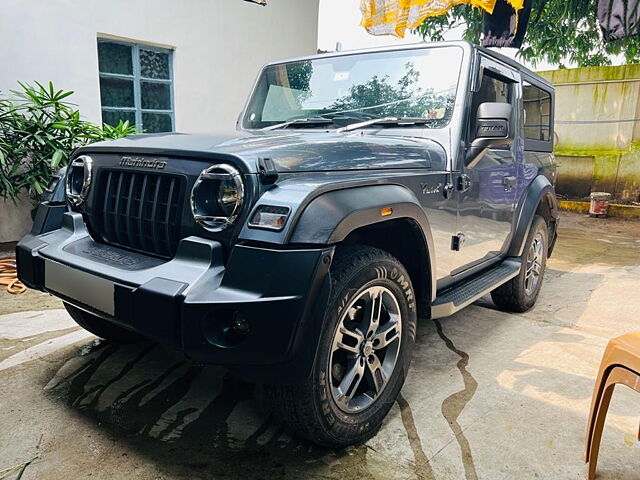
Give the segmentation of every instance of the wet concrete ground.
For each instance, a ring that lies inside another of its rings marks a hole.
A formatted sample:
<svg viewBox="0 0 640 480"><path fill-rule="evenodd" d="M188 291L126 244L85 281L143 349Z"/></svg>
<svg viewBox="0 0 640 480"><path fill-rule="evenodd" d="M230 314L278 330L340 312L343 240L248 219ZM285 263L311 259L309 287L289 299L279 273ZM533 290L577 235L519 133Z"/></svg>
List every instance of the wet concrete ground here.
<svg viewBox="0 0 640 480"><path fill-rule="evenodd" d="M220 368L195 366L153 344L119 346L98 340L77 328L55 300L34 291L14 298L0 292L0 471L36 457L25 469L22 479L138 478L143 479L433 479L583 479L582 442L594 379L607 339L625 332L640 329L640 224L565 214L558 248L550 261L538 306L521 316L497 311L487 298L452 317L435 322L420 322L413 364L403 391L379 434L366 444L340 451L324 450L292 437L261 408L259 389L226 376ZM640 478L640 444L637 439L640 396L620 386L614 395L601 450L598 478L623 480Z"/></svg>

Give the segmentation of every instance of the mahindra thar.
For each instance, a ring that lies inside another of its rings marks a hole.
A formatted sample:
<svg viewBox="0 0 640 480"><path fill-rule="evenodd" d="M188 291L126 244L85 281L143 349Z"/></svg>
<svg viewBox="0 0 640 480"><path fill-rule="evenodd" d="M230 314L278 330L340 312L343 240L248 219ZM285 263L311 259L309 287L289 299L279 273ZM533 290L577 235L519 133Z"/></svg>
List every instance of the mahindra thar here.
<svg viewBox="0 0 640 480"><path fill-rule="evenodd" d="M442 42L371 50L323 54L269 64L262 69L233 134L225 137L178 134L139 135L77 148L67 166L50 184L31 231L17 246L18 277L27 285L59 297L74 320L90 332L116 343L147 338L180 351L194 362L223 365L242 378L264 384L265 396L282 422L299 435L317 443L335 447L364 441L376 433L399 393L411 361L417 320L450 316L488 293L500 309L522 313L534 305L541 289L546 262L553 249L558 224L553 147L554 88L548 82L509 58L465 42Z"/></svg>

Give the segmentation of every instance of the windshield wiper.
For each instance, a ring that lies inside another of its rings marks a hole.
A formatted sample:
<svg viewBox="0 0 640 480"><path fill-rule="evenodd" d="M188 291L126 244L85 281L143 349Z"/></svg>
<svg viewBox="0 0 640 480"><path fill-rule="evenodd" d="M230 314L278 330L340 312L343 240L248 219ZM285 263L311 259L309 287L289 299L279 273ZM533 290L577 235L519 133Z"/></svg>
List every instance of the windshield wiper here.
<svg viewBox="0 0 640 480"><path fill-rule="evenodd" d="M287 127L293 125L300 125L309 126L324 125L333 124L334 122L330 119L322 117L309 117L305 118L301 118L293 119L288 121L273 125L268 126L261 129L266 131L278 129Z"/></svg>
<svg viewBox="0 0 640 480"><path fill-rule="evenodd" d="M370 125L381 124L388 126L400 127L418 125L426 124L432 122L432 119L417 117L385 117L381 118L372 119L361 122L349 124L336 130L339 133L366 127Z"/></svg>

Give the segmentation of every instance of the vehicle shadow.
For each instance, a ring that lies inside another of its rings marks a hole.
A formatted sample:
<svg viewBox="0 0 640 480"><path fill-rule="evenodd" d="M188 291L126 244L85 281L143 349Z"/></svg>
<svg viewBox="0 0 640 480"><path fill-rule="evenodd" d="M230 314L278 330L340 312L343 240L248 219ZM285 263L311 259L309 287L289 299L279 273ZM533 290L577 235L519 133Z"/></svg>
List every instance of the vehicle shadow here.
<svg viewBox="0 0 640 480"><path fill-rule="evenodd" d="M45 387L49 395L123 439L147 458L174 475L194 474L227 478L251 478L314 477L314 472L332 470L332 476L355 479L367 475L366 446L362 445L339 451L322 448L292 436L273 418L262 400L260 387L235 378L220 367L194 365L182 357L155 344L116 345L106 341L96 340L82 348L75 357L69 359ZM349 469L339 460L344 457L349 457Z"/></svg>

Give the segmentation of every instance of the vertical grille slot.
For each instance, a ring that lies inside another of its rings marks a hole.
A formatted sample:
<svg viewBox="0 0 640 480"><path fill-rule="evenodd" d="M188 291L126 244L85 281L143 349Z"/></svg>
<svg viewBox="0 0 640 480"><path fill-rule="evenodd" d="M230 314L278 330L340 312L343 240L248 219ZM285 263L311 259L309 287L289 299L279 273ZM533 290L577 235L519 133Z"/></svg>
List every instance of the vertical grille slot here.
<svg viewBox="0 0 640 480"><path fill-rule="evenodd" d="M89 222L92 230L106 243L166 257L174 256L180 238L179 225L180 208L183 196L183 178L176 176L143 172L134 172L115 170L103 170L98 181L97 203Z"/></svg>

